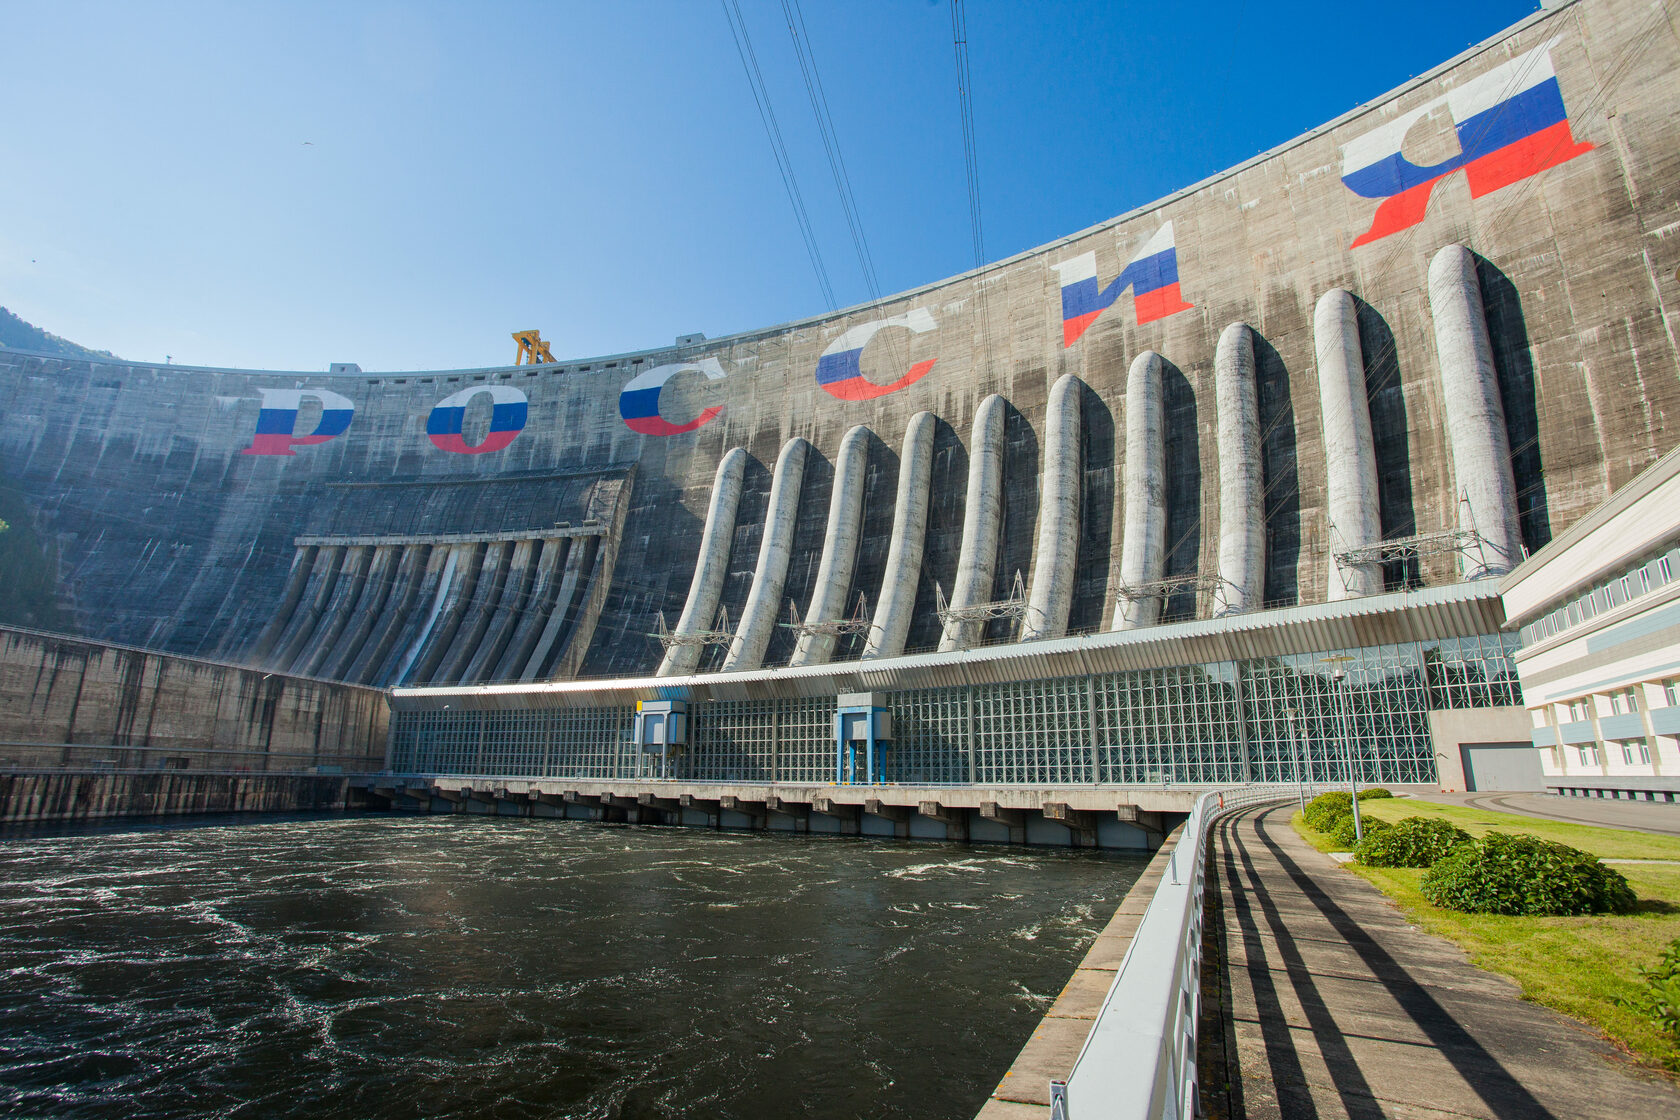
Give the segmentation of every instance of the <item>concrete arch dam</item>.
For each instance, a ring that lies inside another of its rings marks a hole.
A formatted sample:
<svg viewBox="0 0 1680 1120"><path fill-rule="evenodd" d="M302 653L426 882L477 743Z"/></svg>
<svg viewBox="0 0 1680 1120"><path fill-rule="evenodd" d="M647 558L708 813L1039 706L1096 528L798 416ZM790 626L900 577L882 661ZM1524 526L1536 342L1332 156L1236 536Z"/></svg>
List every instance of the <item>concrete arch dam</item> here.
<svg viewBox="0 0 1680 1120"><path fill-rule="evenodd" d="M1680 401L1680 359L1666 312L1680 264L1680 126L1673 117L1680 47L1670 26L1637 0L1580 0L1541 12L1383 97L1209 180L1051 244L881 302L731 337L548 365L390 374L241 371L0 352L0 479L22 504L65 613L88 636L381 687L691 674L860 661L1228 617L1452 584L1507 570L1672 446Z"/></svg>

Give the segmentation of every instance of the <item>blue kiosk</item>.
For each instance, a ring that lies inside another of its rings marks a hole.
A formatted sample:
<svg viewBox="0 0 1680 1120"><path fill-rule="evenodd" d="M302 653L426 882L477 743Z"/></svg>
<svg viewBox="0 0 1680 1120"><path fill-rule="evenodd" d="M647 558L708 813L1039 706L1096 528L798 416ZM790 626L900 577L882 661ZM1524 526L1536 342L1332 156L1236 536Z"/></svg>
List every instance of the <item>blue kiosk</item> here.
<svg viewBox="0 0 1680 1120"><path fill-rule="evenodd" d="M847 785L885 783L890 745L893 736L892 713L885 703L885 696L877 693L838 694L835 721L836 747L836 784Z"/></svg>

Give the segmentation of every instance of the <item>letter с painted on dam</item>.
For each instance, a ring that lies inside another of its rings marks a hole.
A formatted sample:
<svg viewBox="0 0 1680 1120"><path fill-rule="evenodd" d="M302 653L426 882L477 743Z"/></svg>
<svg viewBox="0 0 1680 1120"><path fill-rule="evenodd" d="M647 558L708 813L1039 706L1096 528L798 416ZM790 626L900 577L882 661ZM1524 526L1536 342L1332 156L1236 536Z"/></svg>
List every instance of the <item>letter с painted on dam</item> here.
<svg viewBox="0 0 1680 1120"><path fill-rule="evenodd" d="M1511 566L1676 443L1666 418L1680 415L1680 365L1668 309L1680 301L1680 48L1663 6L1636 0L1581 0L1537 14L1400 89L1230 171L1056 243L873 305L717 340L550 365L388 374L243 372L0 352L0 481L20 495L56 569L63 606L89 636L379 685L687 671L878 655L1009 638L1006 624L941 621L941 596L970 608L1033 589L1026 636L1053 636L1369 594L1407 582L1442 583ZM1410 573L1336 557L1395 538L1462 528L1484 541L1477 557L1427 556ZM695 634L729 632L734 640L670 656L653 637L661 614ZM1219 582L1217 594L1153 593L1149 587L1190 575ZM788 627L790 606L829 631Z"/></svg>

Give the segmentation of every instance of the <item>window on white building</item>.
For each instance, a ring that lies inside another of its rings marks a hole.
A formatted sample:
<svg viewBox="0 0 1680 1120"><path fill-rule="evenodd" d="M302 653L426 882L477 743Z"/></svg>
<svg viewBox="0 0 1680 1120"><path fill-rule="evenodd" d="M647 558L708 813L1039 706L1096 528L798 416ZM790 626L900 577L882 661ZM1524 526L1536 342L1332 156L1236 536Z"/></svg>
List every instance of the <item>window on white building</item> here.
<svg viewBox="0 0 1680 1120"><path fill-rule="evenodd" d="M1570 717L1573 722L1585 722L1588 718L1587 704L1584 699L1570 702L1568 706Z"/></svg>
<svg viewBox="0 0 1680 1120"><path fill-rule="evenodd" d="M1617 715L1638 712L1638 705L1634 689L1629 689L1614 691L1610 694L1610 700L1612 712Z"/></svg>
<svg viewBox="0 0 1680 1120"><path fill-rule="evenodd" d="M1666 705L1671 707L1680 706L1680 679L1670 678L1661 682Z"/></svg>
<svg viewBox="0 0 1680 1120"><path fill-rule="evenodd" d="M1597 766L1599 761L1597 748L1595 744L1584 744L1579 747L1579 751L1582 765L1587 766Z"/></svg>
<svg viewBox="0 0 1680 1120"><path fill-rule="evenodd" d="M1650 753L1646 741L1642 738L1623 741L1622 746L1625 763L1630 765L1637 764L1650 765Z"/></svg>

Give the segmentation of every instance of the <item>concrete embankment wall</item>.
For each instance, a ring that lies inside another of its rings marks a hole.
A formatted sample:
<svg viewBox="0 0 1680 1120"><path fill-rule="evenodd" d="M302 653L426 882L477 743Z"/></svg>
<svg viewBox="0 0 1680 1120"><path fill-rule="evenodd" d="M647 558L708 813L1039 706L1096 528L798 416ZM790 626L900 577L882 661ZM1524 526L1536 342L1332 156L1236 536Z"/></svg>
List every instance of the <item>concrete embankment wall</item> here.
<svg viewBox="0 0 1680 1120"><path fill-rule="evenodd" d="M383 692L49 634L0 627L0 820L51 820L158 813L314 808L345 804L349 784L340 775L381 769L384 761L388 708Z"/></svg>

